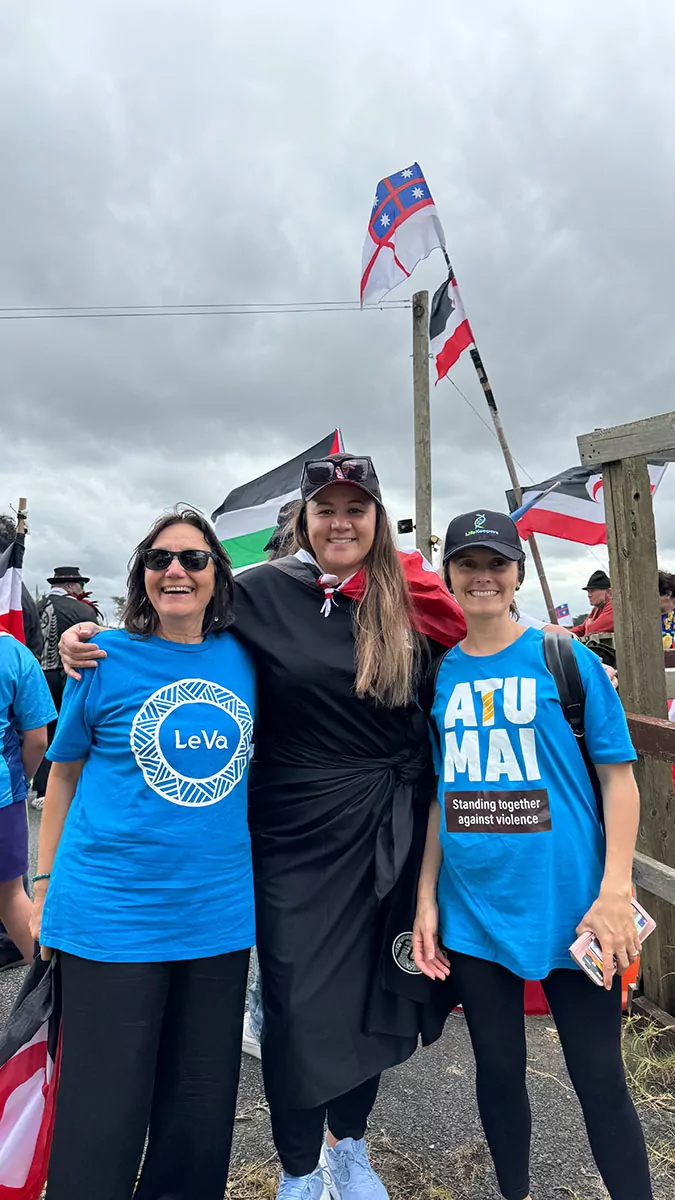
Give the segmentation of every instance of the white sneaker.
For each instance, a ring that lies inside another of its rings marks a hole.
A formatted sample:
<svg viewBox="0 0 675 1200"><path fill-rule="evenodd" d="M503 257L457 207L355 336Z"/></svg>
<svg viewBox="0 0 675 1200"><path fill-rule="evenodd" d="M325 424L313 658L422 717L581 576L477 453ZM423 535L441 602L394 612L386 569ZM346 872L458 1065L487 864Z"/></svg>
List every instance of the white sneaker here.
<svg viewBox="0 0 675 1200"><path fill-rule="evenodd" d="M254 1033L251 1027L250 1014L246 1011L244 1019L242 1039L242 1051L247 1054L261 1060L261 1053L260 1040Z"/></svg>
<svg viewBox="0 0 675 1200"><path fill-rule="evenodd" d="M44 807L44 796L40 796L34 795L30 802L33 810L38 812L42 812Z"/></svg>

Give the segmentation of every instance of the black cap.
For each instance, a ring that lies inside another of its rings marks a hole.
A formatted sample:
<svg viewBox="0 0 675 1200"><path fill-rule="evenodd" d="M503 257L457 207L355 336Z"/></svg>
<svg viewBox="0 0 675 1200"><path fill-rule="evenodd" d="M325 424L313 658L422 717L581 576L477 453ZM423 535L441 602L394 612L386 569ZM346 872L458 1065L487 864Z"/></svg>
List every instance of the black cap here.
<svg viewBox="0 0 675 1200"><path fill-rule="evenodd" d="M611 588L611 583L608 575L602 570L596 570L591 576L587 584L582 590L588 591L591 590L606 590Z"/></svg>
<svg viewBox="0 0 675 1200"><path fill-rule="evenodd" d="M443 558L444 562L463 551L478 548L490 549L510 560L515 561L524 559L524 553L516 525L510 517L502 513L481 509L456 516L448 527L445 538Z"/></svg>

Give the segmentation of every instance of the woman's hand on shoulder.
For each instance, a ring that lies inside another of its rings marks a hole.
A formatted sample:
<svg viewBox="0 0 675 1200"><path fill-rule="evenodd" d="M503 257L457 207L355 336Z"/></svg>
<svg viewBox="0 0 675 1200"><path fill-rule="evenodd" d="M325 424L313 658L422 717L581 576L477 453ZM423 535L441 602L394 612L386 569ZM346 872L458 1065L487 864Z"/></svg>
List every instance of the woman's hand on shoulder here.
<svg viewBox="0 0 675 1200"><path fill-rule="evenodd" d="M438 907L435 900L419 901L413 929L413 953L416 966L423 974L432 979L443 980L449 975L450 967L449 961L438 945Z"/></svg>
<svg viewBox="0 0 675 1200"><path fill-rule="evenodd" d="M104 659L107 654L94 643L88 640L101 632L100 626L93 622L82 622L72 626L62 634L59 644L59 652L64 669L67 675L77 680L81 679L79 672L83 669L96 667L98 659Z"/></svg>

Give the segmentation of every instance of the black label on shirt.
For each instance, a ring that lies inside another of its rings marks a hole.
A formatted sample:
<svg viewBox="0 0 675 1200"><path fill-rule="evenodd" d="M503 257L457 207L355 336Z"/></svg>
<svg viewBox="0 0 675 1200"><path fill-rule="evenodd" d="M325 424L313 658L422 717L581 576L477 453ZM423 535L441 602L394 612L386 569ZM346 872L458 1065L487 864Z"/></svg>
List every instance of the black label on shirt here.
<svg viewBox="0 0 675 1200"><path fill-rule="evenodd" d="M522 791L445 791L445 818L447 833L533 833L550 832L552 828L548 793L546 789Z"/></svg>

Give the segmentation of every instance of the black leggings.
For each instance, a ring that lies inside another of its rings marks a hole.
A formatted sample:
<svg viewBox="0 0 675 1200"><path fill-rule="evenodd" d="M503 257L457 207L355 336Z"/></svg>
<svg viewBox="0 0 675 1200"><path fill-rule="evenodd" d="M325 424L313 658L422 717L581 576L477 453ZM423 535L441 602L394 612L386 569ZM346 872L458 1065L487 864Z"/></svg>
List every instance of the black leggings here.
<svg viewBox="0 0 675 1200"><path fill-rule="evenodd" d="M621 981L616 977L611 993L594 985L580 969L556 969L542 983L555 1021L570 1077L581 1104L593 1156L612 1200L652 1200L646 1149L641 1126L627 1088L621 1052ZM465 1014L476 1060L476 1085L479 1110L504 1200L523 1200L529 1194L530 1108L526 1085L526 1047L524 1025L524 981L500 965L451 950L452 971Z"/></svg>
<svg viewBox="0 0 675 1200"><path fill-rule="evenodd" d="M48 1183L49 1200L131 1200L222 1200L227 1180L240 1065L242 1029L249 951L243 950L212 957L165 963L100 963L60 953L63 1000L63 1046ZM139 1182L134 1191L147 1129L148 1145Z"/></svg>
<svg viewBox="0 0 675 1200"><path fill-rule="evenodd" d="M367 1121L377 1095L380 1079L377 1075L343 1095L332 1099L326 1104L310 1109L292 1109L270 1104L270 1112L273 1136L282 1166L289 1175L300 1176L311 1173L318 1164L326 1119L330 1131L338 1141L348 1137L358 1140L363 1137L367 1126Z"/></svg>

